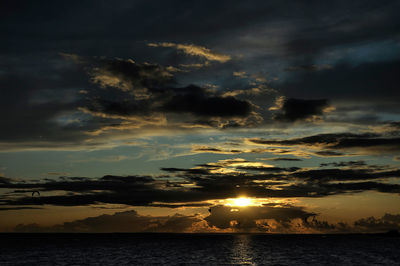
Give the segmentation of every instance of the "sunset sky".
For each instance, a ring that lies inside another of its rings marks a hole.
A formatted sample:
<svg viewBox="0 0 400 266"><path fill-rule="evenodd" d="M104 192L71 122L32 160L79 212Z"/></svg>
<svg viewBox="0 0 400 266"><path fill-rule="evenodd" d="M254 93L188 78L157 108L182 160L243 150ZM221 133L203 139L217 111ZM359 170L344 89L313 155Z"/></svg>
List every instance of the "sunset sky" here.
<svg viewBox="0 0 400 266"><path fill-rule="evenodd" d="M0 92L1 123L0 138L0 232L249 232L292 233L382 232L400 227L400 2L387 0L365 1L294 1L284 0L264 1L87 1L1 1L0 6Z"/></svg>

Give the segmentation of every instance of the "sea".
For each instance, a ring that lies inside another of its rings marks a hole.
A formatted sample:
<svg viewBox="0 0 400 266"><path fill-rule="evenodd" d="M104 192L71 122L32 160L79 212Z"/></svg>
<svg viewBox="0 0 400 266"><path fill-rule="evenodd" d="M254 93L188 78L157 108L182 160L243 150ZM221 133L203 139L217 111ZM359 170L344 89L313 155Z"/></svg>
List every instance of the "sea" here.
<svg viewBox="0 0 400 266"><path fill-rule="evenodd" d="M178 265L337 265L400 265L400 237L391 237L383 235L279 235L257 234L190 234L144 233L88 234L35 234L16 233L12 234L0 234L0 265L41 265Z"/></svg>

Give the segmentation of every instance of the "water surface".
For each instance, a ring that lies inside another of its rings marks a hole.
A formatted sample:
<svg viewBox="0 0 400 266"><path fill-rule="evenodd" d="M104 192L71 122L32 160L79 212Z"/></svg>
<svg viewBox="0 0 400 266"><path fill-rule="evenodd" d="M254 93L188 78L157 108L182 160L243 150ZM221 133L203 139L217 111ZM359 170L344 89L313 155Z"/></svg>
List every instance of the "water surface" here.
<svg viewBox="0 0 400 266"><path fill-rule="evenodd" d="M400 265L400 237L387 237L380 235L263 235L241 234L0 234L0 265L149 265L153 264L176 265L339 265Z"/></svg>

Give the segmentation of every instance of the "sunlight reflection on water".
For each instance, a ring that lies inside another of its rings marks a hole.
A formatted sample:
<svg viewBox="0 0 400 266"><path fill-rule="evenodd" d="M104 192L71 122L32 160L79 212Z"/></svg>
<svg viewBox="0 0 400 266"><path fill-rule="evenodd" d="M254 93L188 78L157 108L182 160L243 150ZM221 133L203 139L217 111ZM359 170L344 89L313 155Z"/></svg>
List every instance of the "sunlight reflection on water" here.
<svg viewBox="0 0 400 266"><path fill-rule="evenodd" d="M232 263L234 264L251 265L256 265L254 262L254 256L251 245L252 238L248 235L237 235L234 240L232 250Z"/></svg>

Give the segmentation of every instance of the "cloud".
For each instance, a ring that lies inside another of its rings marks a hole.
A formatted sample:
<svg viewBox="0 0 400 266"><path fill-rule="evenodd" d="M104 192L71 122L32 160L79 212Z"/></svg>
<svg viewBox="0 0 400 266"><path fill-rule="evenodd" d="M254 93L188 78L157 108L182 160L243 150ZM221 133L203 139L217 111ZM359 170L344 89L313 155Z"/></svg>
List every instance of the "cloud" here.
<svg viewBox="0 0 400 266"><path fill-rule="evenodd" d="M81 141L83 136L77 131L86 127L78 121L82 118L75 109L81 104L82 100L75 86L81 86L84 82L78 77L76 77L76 71L69 69L63 69L65 75L59 76L53 71L44 75L37 76L32 73L4 74L0 75L0 85L3 95L0 100L2 128L8 129L0 131L0 144L9 145L13 143L32 142L44 142L46 141L64 143L62 142L77 142Z"/></svg>
<svg viewBox="0 0 400 266"><path fill-rule="evenodd" d="M160 43L148 43L148 46L153 47L169 47L174 48L188 55L200 57L210 61L217 61L221 63L224 63L230 60L231 60L231 56L223 54L213 52L209 49L205 47L192 44L177 44L169 42L164 42Z"/></svg>
<svg viewBox="0 0 400 266"><path fill-rule="evenodd" d="M253 143L271 146L287 147L294 146L320 150L316 152L322 155L342 155L341 150L346 152L351 151L361 154L371 154L394 153L400 150L400 138L394 137L390 137L372 132L362 133L351 133L346 132L342 133L338 133L320 134L298 138L283 140L271 140L256 138L248 140ZM339 150L339 154L336 150Z"/></svg>
<svg viewBox="0 0 400 266"><path fill-rule="evenodd" d="M117 88L123 91L132 91L137 99L147 98L147 90L150 86L152 88L171 83L173 80L173 75L164 67L158 64L142 63L143 64L137 63L131 59L125 59L115 58L111 59L103 57L83 57L78 55L61 53L61 56L76 63L84 66L91 78L92 82L104 88L111 87Z"/></svg>
<svg viewBox="0 0 400 266"><path fill-rule="evenodd" d="M255 107L250 101L234 96L223 95L224 91L194 85L176 86L175 75L167 68L159 64L141 63L128 59L88 56L83 56L71 53L64 53L57 57L42 59L48 63L39 76L35 71L20 72L18 67L0 75L0 83L4 97L0 100L3 117L3 127L8 129L0 132L0 150L75 150L107 148L118 145L121 135L130 136L139 135L149 131L153 132L175 130L185 132L202 128L217 128L252 127L261 123L264 118L255 111Z"/></svg>
<svg viewBox="0 0 400 266"><path fill-rule="evenodd" d="M138 214L135 210L131 210L122 212L117 212L111 215L106 214L65 223L52 226L41 226L37 224L19 224L13 228L13 232L28 232L93 233L136 232L171 232L175 233L190 232L247 232L251 231L256 232L273 232L277 233L295 229L291 228L293 220L299 219L306 222L308 218L317 215L306 211L302 208L288 205L282 206L257 206L240 208L218 205L210 208L211 214L205 218L199 215L187 215L177 214L169 216L146 216ZM265 223L267 219L276 224L270 227Z"/></svg>
<svg viewBox="0 0 400 266"><path fill-rule="evenodd" d="M338 162L324 163L320 164L320 167L330 166L339 167L358 167L367 166L366 162L361 160L359 161L348 161Z"/></svg>
<svg viewBox="0 0 400 266"><path fill-rule="evenodd" d="M184 172L190 174L209 174L209 171L205 169L201 169L195 168L191 169L177 168L160 168L160 170L173 173L180 172Z"/></svg>
<svg viewBox="0 0 400 266"><path fill-rule="evenodd" d="M190 86L179 88L166 87L161 90L149 89L149 99L137 101L127 95L123 100L117 99L112 101L108 99L99 98L95 95L90 101L87 107L80 109L86 113L102 118L111 119L115 124L109 129L119 129L140 128L148 125L162 127L166 128L169 125L182 128L187 127L203 126L212 127L242 127L251 125L253 123L260 123L260 119L257 113L253 112L251 104L247 101L232 97L224 97L217 93L211 92L203 88L191 84Z"/></svg>
<svg viewBox="0 0 400 266"><path fill-rule="evenodd" d="M389 214L387 213L380 218L371 217L365 218L360 219L354 222L354 226L359 230L365 232L386 232L391 230L395 230L399 231L400 229L400 214Z"/></svg>
<svg viewBox="0 0 400 266"><path fill-rule="evenodd" d="M264 94L265 95L273 94L277 93L277 91L264 84L256 84L255 83L256 87L252 87L247 89L233 90L227 91L223 93L223 96L236 96L240 95L250 97L260 96Z"/></svg>
<svg viewBox="0 0 400 266"><path fill-rule="evenodd" d="M251 110L250 104L246 101L240 100L230 96L226 97L223 97L215 95L207 95L206 91L199 87L192 85L175 91L175 95L165 102L161 108L162 111L179 113L181 112L194 114L200 116L210 116L227 117L238 116L240 117L249 115Z"/></svg>
<svg viewBox="0 0 400 266"><path fill-rule="evenodd" d="M232 173L245 173L241 170L247 171L272 172L278 173L279 172L291 172L301 169L296 167L283 168L279 167L274 167L273 165L265 164L261 162L253 162L245 160L240 158L234 159L221 160L217 162L210 163L197 165L196 167L188 169L180 168L161 168L161 170L169 172L181 172L189 174L215 174L219 173L223 174Z"/></svg>
<svg viewBox="0 0 400 266"><path fill-rule="evenodd" d="M210 208L210 215L206 217L197 214L191 215L176 214L167 216L147 216L141 215L134 210L118 212L111 215L105 214L101 215L50 226L42 226L34 223L30 224L18 224L13 228L13 232L36 233L52 232L65 233L105 233L128 232L163 232L167 233L220 232L247 232L270 233L383 233L393 230L400 230L400 214L386 214L379 218L372 217L362 218L352 223L339 222L333 223L317 219L317 214L307 211L302 207L287 205L269 204L263 206L235 207L219 205Z"/></svg>
<svg viewBox="0 0 400 266"><path fill-rule="evenodd" d="M164 167L160 169L168 173L149 176L143 175L120 176L108 175L99 178L73 177L61 177L57 179L46 179L38 181L25 181L0 178L0 189L8 189L9 192L3 195L0 202L1 207L14 207L54 205L59 206L82 206L102 204L123 204L129 206L156 206L172 208L202 206L207 206L210 200L217 200L229 198L234 198L243 194L258 198L295 197L325 197L334 195L367 191L377 191L385 193L400 193L400 185L396 183L400 176L400 170L396 167L388 165L369 165L363 161L334 162L322 164L318 167L285 167L268 164L263 161L253 161L240 158L233 158L195 165L193 168ZM326 142L331 143L332 135L321 138ZM31 196L31 191L40 191L40 196L36 197ZM300 142L314 143L317 139L311 138ZM118 157L117 160L126 159Z"/></svg>
<svg viewBox="0 0 400 266"><path fill-rule="evenodd" d="M248 74L244 71L235 71L231 74L233 74L233 76L241 78L247 78L248 76Z"/></svg>
<svg viewBox="0 0 400 266"><path fill-rule="evenodd" d="M400 214L392 214L386 213L381 217L377 218L373 217L374 216L359 219L352 223L339 222L337 223L330 223L326 221L321 221L314 217L301 226L305 229L310 230L314 233L386 233L394 230L396 231L400 230Z"/></svg>
<svg viewBox="0 0 400 266"><path fill-rule="evenodd" d="M241 170L253 171L272 172L283 172L281 171L289 172L293 172L298 170L301 168L295 167L286 168L267 166L259 165L255 165L251 166L251 165L249 166L242 166L236 167L236 169Z"/></svg>
<svg viewBox="0 0 400 266"><path fill-rule="evenodd" d="M6 211L21 210L35 210L42 209L44 208L34 207L0 207L0 211Z"/></svg>
<svg viewBox="0 0 400 266"><path fill-rule="evenodd" d="M0 184L10 184L13 180L11 179L0 175Z"/></svg>
<svg viewBox="0 0 400 266"><path fill-rule="evenodd" d="M97 179L79 178L72 179L50 180L42 182L33 182L1 184L1 188L13 189L16 191L4 195L1 201L3 207L18 206L41 206L45 205L68 206L80 206L98 204L123 204L133 206L156 206L161 205L172 208L189 206L188 203L203 203L209 200L232 198L244 194L262 198L269 197L319 197L354 192L369 191L373 190L388 193L400 193L400 185L386 182L391 178L399 178L399 170L379 171L332 169L316 170L298 169L294 168L284 169L279 168L265 169L240 169L245 163L238 162L232 166L206 165L191 169L173 168L162 168L173 175L167 176L163 175L155 179L147 176L106 176ZM40 197L31 197L31 190L40 191ZM55 196L53 191L59 191ZM263 173L250 173L254 171L259 172Z"/></svg>
<svg viewBox="0 0 400 266"><path fill-rule="evenodd" d="M192 145L192 150L190 151L197 153L206 153L225 154L237 154L247 152L249 151L238 149L224 149L215 147L211 147L199 145Z"/></svg>
<svg viewBox="0 0 400 266"><path fill-rule="evenodd" d="M36 224L20 224L15 227L13 231L16 232L67 232L82 233L86 232L95 233L132 232L190 232L194 224L200 221L199 217L195 215L183 215L177 214L170 216L144 216L139 214L134 210L129 210L131 211L117 212L112 215L105 214L100 216L92 217L47 227L40 226Z"/></svg>
<svg viewBox="0 0 400 266"><path fill-rule="evenodd" d="M120 179L104 178L36 182L29 180L25 184L1 177L0 184L7 192L1 199L1 204L95 204L99 201L118 202L148 206L156 204L187 204L191 201L198 203L211 198L221 198L247 192L260 196L275 197L282 195L312 197L372 190L394 193L398 191L396 171L390 166L383 170L359 163L330 162L331 157L363 155L385 155L380 161L398 157L400 147L398 129L372 131L375 135L356 134L382 120L395 119L399 114L399 54L398 38L400 23L398 13L400 1L332 1L328 4L313 0L306 4L302 1L213 1L191 2L183 5L178 1L139 2L90 5L79 3L62 4L44 0L32 5L6 3L2 26L7 36L1 43L0 101L2 128L0 135L0 150L23 149L89 150L116 147L145 134L162 135L179 132L200 134L181 137L188 142L203 138L204 128L232 129L218 132L219 137L230 138L247 137L264 146L215 146L193 147L193 152L214 154L197 154L195 160L242 153L268 152L279 157L292 155L311 159L298 164L310 166L287 173L281 165L273 167L216 162L194 167L165 165L166 180L157 175L151 176L149 182L138 182L141 176L128 176ZM268 87L273 87L286 97L271 108L276 121L297 122L323 118L327 123L314 127L292 128L289 124L275 123L269 119L271 113L267 109L275 95L267 94ZM21 194L7 194L11 189L21 190L37 189L43 192L40 198ZM260 138L259 131L279 127L278 139ZM6 173L14 173L18 154L3 154L10 167ZM253 73L269 73L256 78L263 84L249 84L254 79ZM318 132L334 132L344 130L346 134L322 135ZM309 165L329 162L322 170ZM328 114L329 100L338 109ZM66 61L54 56L64 50ZM149 137L149 142L158 142L159 138ZM254 126L263 126L258 129L242 130ZM202 84L214 84L220 87L212 88ZM165 48L151 49L145 45L155 46ZM283 185L272 185L279 179ZM252 159L257 154L244 154ZM164 43L155 43L159 40L171 40Z"/></svg>
<svg viewBox="0 0 400 266"><path fill-rule="evenodd" d="M318 156L323 157L342 157L346 156L346 154L341 152L333 151L324 150L320 151L317 151L312 154Z"/></svg>
<svg viewBox="0 0 400 266"><path fill-rule="evenodd" d="M373 216L359 219L351 223L340 222L336 223L330 223L326 221L321 221L314 217L301 226L310 232L317 233L386 233L392 231L400 231L400 214L393 214L387 213L380 217L377 218Z"/></svg>
<svg viewBox="0 0 400 266"><path fill-rule="evenodd" d="M111 120L109 125L92 131L102 133L110 129L125 129L140 128L147 125L163 127L167 126L167 122L175 126L192 127L203 124L213 127L223 127L246 126L260 119L258 114L254 112L252 104L248 101L224 95L215 90L211 90L194 85L189 85L185 87L172 87L174 76L165 68L160 65L147 63L139 64L130 59L125 60L117 58L113 59L93 57L84 57L63 54L65 57L85 66L93 83L110 88L106 91L92 89L85 94L86 100L86 105L79 108L82 112L99 118Z"/></svg>
<svg viewBox="0 0 400 266"><path fill-rule="evenodd" d="M205 219L210 227L216 227L220 229L225 229L232 228L241 231L256 229L269 232L259 224L256 224L258 220L272 219L283 225L290 224L291 220L296 219L300 219L305 221L310 217L315 216L316 214L304 211L302 208L290 206L280 207L260 206L238 207L233 207L218 205L210 208L211 214L207 217Z"/></svg>
<svg viewBox="0 0 400 266"><path fill-rule="evenodd" d="M317 65L313 64L312 65L308 65L292 66L285 68L285 71L318 71L322 70L331 69L333 68L333 66L325 64L321 65Z"/></svg>
<svg viewBox="0 0 400 266"><path fill-rule="evenodd" d="M340 112L339 105L343 110L343 114L338 117L332 118L332 121L351 121L351 113L355 111L357 115L381 114L381 112L390 113L398 113L398 109L395 103L399 100L399 94L396 86L399 82L399 78L394 74L400 65L400 61L395 57L391 62L366 62L354 64L350 60L336 65L330 69L326 69L318 71L303 71L293 73L293 77L284 81L280 84L276 84L273 86L279 86L280 92L291 97L317 98L327 98L334 102Z"/></svg>
<svg viewBox="0 0 400 266"><path fill-rule="evenodd" d="M277 99L275 107L271 107L269 110L278 111L274 116L274 120L293 122L298 120L311 119L315 119L319 116L322 116L324 113L333 110L329 106L327 99L313 100L309 100L289 98L287 99L281 97Z"/></svg>
<svg viewBox="0 0 400 266"><path fill-rule="evenodd" d="M274 149L252 148L248 148L236 147L234 146L229 148L226 146L229 146L224 144L222 145L211 146L199 145L192 145L192 147L191 151L195 153L204 153L225 154L231 154L252 153L259 153L257 154L270 152L272 153L277 152L278 154L278 151Z"/></svg>
<svg viewBox="0 0 400 266"><path fill-rule="evenodd" d="M332 169L313 169L307 170L299 169L294 173L291 174L287 177L292 178L297 178L305 180L318 182L331 181L343 181L360 180L381 179L394 177L396 178L400 178L400 169L374 170L373 168L357 169L352 168L350 169L330 168Z"/></svg>
<svg viewBox="0 0 400 266"><path fill-rule="evenodd" d="M145 127L166 128L166 117L161 113L146 113L144 94L147 90L144 86L164 83L161 66L145 64L137 64L129 60L86 57L70 54L65 56L80 63L76 65L59 57L54 58L55 62L48 62L49 66L60 64L59 68L45 68L40 75L33 71L21 73L3 73L0 77L0 84L4 96L0 100L2 111L4 117L2 126L7 129L0 132L0 150L66 150L99 149L118 145L118 131L133 131L137 134L143 133L138 129ZM122 82L114 87L100 88L98 82L94 84L88 79L84 72L94 73L100 69L107 71L109 75L113 75ZM122 85L133 89L128 91L121 90ZM83 87L85 94L81 93ZM143 111L137 110L142 107Z"/></svg>
<svg viewBox="0 0 400 266"><path fill-rule="evenodd" d="M196 146L191 149L195 152L215 153L220 153L224 154L229 153L236 153L236 150L225 151L221 149L217 148L210 147L204 146ZM240 152L239 150L238 152Z"/></svg>

